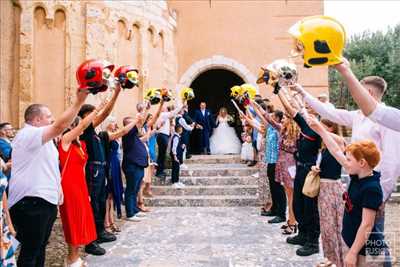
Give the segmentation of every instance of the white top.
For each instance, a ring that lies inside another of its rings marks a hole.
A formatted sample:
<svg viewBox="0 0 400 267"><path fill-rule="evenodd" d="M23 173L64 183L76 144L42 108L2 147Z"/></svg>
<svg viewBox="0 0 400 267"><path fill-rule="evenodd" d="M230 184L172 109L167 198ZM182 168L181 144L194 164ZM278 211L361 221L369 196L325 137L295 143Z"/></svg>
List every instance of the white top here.
<svg viewBox="0 0 400 267"><path fill-rule="evenodd" d="M58 151L52 140L44 144L42 142L42 136L46 127L35 127L26 123L24 127L19 131L12 143L13 148L12 153L12 170L9 185L9 192L8 205L11 207L23 198L27 196L42 198L55 205L58 204L61 191L61 182L59 166L59 156Z"/></svg>
<svg viewBox="0 0 400 267"><path fill-rule="evenodd" d="M396 132L379 124L374 122L363 114L361 110L349 111L341 109L336 109L322 103L317 99L306 92L305 100L312 108L324 118L341 125L352 128L352 135L351 142L369 139L373 141L377 146L381 153L381 160L379 164L375 169L381 172L381 176L380 181L384 196L384 202L388 199L395 188L397 179L400 175L400 165L397 157L400 150L400 132Z"/></svg>
<svg viewBox="0 0 400 267"><path fill-rule="evenodd" d="M157 121L157 125L162 125L158 131L158 133L161 133L169 136L171 132L171 130L170 119L175 117L179 112L181 110L182 106L179 106L170 112L161 112L161 113Z"/></svg>
<svg viewBox="0 0 400 267"><path fill-rule="evenodd" d="M374 111L370 114L369 118L374 121L384 126L396 131L400 131L400 109L395 109L397 108L387 106L383 104L378 104Z"/></svg>
<svg viewBox="0 0 400 267"><path fill-rule="evenodd" d="M181 126L187 131L192 131L193 129L193 127L192 126L187 124L185 119L181 116L178 121Z"/></svg>

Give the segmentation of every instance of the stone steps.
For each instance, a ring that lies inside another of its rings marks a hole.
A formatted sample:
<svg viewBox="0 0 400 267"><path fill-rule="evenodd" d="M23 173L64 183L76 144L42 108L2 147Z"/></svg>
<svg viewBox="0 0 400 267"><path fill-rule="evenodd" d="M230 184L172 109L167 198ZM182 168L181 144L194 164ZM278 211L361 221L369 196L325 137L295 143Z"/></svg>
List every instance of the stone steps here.
<svg viewBox="0 0 400 267"><path fill-rule="evenodd" d="M398 192L396 192L392 193L391 197L390 197L389 201L395 203L399 203L400 205L400 193L398 189Z"/></svg>
<svg viewBox="0 0 400 267"><path fill-rule="evenodd" d="M145 203L147 206L168 207L226 207L251 206L257 206L258 197L256 196L236 195L218 196L210 196L204 195L196 196L190 195L186 196L156 196L152 198L145 199Z"/></svg>
<svg viewBox="0 0 400 267"><path fill-rule="evenodd" d="M219 186L240 185L257 185L258 178L251 176L212 176L206 177L186 176L181 176L180 181L186 185L191 186L195 185L202 186L214 186L221 185ZM163 185L170 185L170 177L167 177L166 181L160 180L159 178L155 177L152 182L153 187Z"/></svg>
<svg viewBox="0 0 400 267"><path fill-rule="evenodd" d="M250 176L258 172L258 169L254 168L250 168L245 165L241 164L189 164L187 169L181 169L180 174L182 177L187 176L201 177L218 176ZM169 175L171 174L171 170L166 170L166 174Z"/></svg>
<svg viewBox="0 0 400 267"><path fill-rule="evenodd" d="M154 197L145 199L147 206L168 207L224 207L247 206L257 206L258 202L258 176L259 170L256 168L250 168L244 164L240 164L240 157L237 155L195 155L190 159L185 161L186 166L181 168L180 175L180 182L185 184L185 188L173 188L170 183L170 176L171 170L166 170L167 176L166 180L154 177L153 182L152 190Z"/></svg>
<svg viewBox="0 0 400 267"><path fill-rule="evenodd" d="M200 162L204 164L225 164L236 163L240 163L240 157L236 155L225 155L217 156L211 155L207 156L199 155L194 155L189 159L185 159L185 164L195 164Z"/></svg>
<svg viewBox="0 0 400 267"><path fill-rule="evenodd" d="M183 188L175 188L168 186L153 186L152 189L153 194L159 196L165 196L169 195L174 196L203 196L218 195L222 196L235 195L246 195L255 196L257 193L258 185L212 185L214 186L206 185L207 186L201 185L194 185L188 186L188 185Z"/></svg>

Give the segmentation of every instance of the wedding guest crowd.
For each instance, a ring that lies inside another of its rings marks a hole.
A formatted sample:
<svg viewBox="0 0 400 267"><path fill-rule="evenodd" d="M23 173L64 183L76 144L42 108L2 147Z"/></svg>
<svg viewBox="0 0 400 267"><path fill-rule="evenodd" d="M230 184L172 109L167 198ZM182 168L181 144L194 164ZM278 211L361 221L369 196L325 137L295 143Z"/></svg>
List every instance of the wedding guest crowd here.
<svg viewBox="0 0 400 267"><path fill-rule="evenodd" d="M121 85L117 82L111 96L96 106L85 103L89 91L86 81L80 80L74 103L58 118L54 118L50 109L45 104L33 104L27 107L24 114L25 123L15 136L12 125L8 122L0 123L0 145L1 265L44 266L46 248L59 208L65 239L69 249L64 266L84 266L85 262L80 256L82 246L86 253L99 256L107 253L101 244L115 241L120 230L114 219L123 217L121 204L125 206L125 220L132 222L142 222L149 211L144 202L144 196L151 197L151 183L154 175L165 182L167 156L172 162L171 183L174 188L185 188L179 176L186 158L190 158L189 150L191 134L195 132L201 153L241 153L242 160L250 166L259 169L262 206L261 216L273 217L267 223L283 223L281 230L288 244L301 246L295 251L298 256L308 256L319 252L319 239L320 235L325 260L317 266L384 266L390 266L389 252L384 239L385 205L394 189L400 173L400 167L395 156L400 147L400 133L395 120L399 118L399 110L381 104L387 85L383 78L375 76L364 77L360 82L352 73L349 63L345 60L335 67L347 82L350 91L361 110L351 111L335 108L324 94L316 98L303 89L301 85L295 84L275 91L283 107L283 111L274 108L273 104L257 95L245 112L239 112L243 127L241 144L230 124L233 120L225 108L221 108L216 119L203 100L191 119L186 101L181 106L167 106L162 97L154 114L150 114L150 102L139 103L131 115L122 119L122 127L118 128L117 119L110 116L121 93ZM316 195L311 195L305 191L309 180L316 175L320 177ZM352 128L351 142L347 145L341 133L341 127ZM13 237L21 243L18 259L14 258ZM350 183L346 187L341 180L343 169L350 175ZM267 197L265 188L268 184L271 197ZM108 68L112 72L111 66L102 66L101 73Z"/></svg>
<svg viewBox="0 0 400 267"><path fill-rule="evenodd" d="M394 154L400 149L400 133L394 120L400 118L398 109L388 107L380 103L388 86L383 78L375 76L364 77L360 82L352 72L348 62L345 58L343 63L335 65L336 70L343 76L348 85L350 91L361 110L350 111L336 108L329 102L327 94L322 94L315 98L298 84L291 85L276 92L285 112L283 121L280 114L260 106L255 100L250 101L250 112L240 115L245 122L244 133L259 131L259 121L266 127L264 146L266 150L257 157L265 163L259 165L263 180L268 180L271 197L266 199L261 212L262 216L276 216L268 223L279 223L285 219L287 207L289 219L281 228L283 234L297 234L287 238L287 243L301 246L295 253L300 256L308 256L319 252L319 236L321 235L322 247L325 260L317 266L391 266L389 251L384 239L385 204L394 190L396 182L400 174L400 166ZM315 175L319 177L319 184L316 196L309 196L304 190L306 180ZM344 127L352 129L351 142L347 145L341 133ZM342 177L343 171L350 175L350 183L346 185ZM277 185L282 185L287 195L282 197L281 191ZM256 113L257 119L253 118Z"/></svg>

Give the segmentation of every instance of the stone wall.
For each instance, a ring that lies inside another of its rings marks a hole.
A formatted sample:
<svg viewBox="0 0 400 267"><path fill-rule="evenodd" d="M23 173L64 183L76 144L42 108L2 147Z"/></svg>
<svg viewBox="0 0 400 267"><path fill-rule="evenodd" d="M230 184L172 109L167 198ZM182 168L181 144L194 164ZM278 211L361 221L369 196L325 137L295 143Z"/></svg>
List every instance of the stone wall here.
<svg viewBox="0 0 400 267"><path fill-rule="evenodd" d="M216 0L206 1L189 0L185 1L175 0L168 0L169 6L177 15L177 24L176 43L178 51L178 79L177 92L181 87L188 86L202 72L215 68L222 68L232 71L243 78L245 82L253 83L261 66L278 58L287 58L291 49L292 40L287 31L291 25L303 17L318 14L323 14L323 1L309 0L297 1L293 0L265 1L260 0L248 1L238 1L232 0L220 1ZM327 91L328 84L327 67L320 68L304 69L299 58L294 62L298 65L300 74L300 82L313 92ZM273 98L272 89L268 88L264 84L259 86L260 93L265 96Z"/></svg>
<svg viewBox="0 0 400 267"><path fill-rule="evenodd" d="M91 58L102 58L114 63L118 66L124 64L134 64L140 71L140 88L123 92L113 113L120 121L124 116L132 114L132 107L143 98L143 88L164 86L168 88L176 88L176 94L182 86L188 86L200 73L213 68L223 68L233 71L246 81L253 83L261 65L278 58L287 57L291 44L291 39L287 33L289 26L302 17L323 13L323 1L230 1L191 1L166 0L152 1L115 1L25 0L1 0L0 5L1 47L0 110L0 121L10 121L16 126L21 126L24 109L31 103L38 102L48 104L57 117L70 104L73 99L76 86L75 73L77 67L83 60ZM302 69L300 61L297 61L300 71L300 81L313 92L327 91L327 68ZM258 88L264 96L271 96L271 90L262 85ZM98 102L100 95L89 97L90 103Z"/></svg>
<svg viewBox="0 0 400 267"><path fill-rule="evenodd" d="M22 125L24 109L31 103L38 102L47 104L57 117L73 100L76 85L75 72L77 67L84 59L95 58L105 59L118 65L133 64L140 70L141 89L125 91L118 101L114 113L119 119L132 113L132 108L143 96L143 89L152 86L173 86L176 82L176 56L174 46L174 31L177 23L170 15L165 1L71 1L64 0L37 1L0 0L1 20L1 62L0 96L1 110L0 121L12 121L15 126ZM98 101L101 96L91 96L89 101L93 103Z"/></svg>

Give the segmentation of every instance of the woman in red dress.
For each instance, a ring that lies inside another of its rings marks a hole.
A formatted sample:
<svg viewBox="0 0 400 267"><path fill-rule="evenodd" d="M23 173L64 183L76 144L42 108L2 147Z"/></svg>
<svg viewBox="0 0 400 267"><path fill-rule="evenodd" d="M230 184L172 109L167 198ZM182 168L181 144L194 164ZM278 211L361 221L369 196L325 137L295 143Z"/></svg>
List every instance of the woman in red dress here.
<svg viewBox="0 0 400 267"><path fill-rule="evenodd" d="M61 181L64 197L63 203L60 207L60 213L66 242L68 245L68 255L65 261L65 266L85 266L85 262L79 257L79 247L88 244L97 239L96 229L85 178L85 167L88 157L86 150L86 146L84 142L79 140L79 136L83 131L92 121L96 116L99 110L103 107L105 103L102 104L82 121L76 118L69 130L64 133L58 146L60 160L62 181Z"/></svg>

